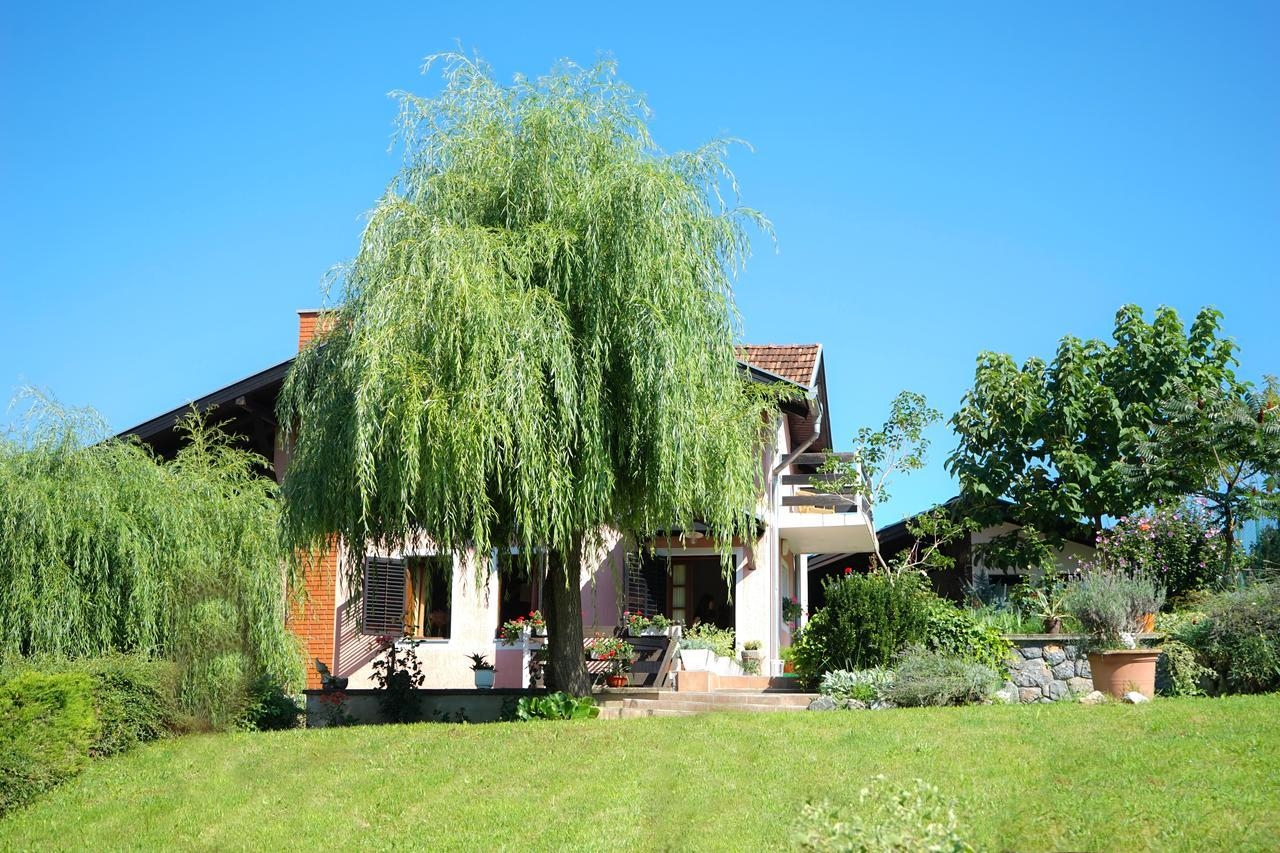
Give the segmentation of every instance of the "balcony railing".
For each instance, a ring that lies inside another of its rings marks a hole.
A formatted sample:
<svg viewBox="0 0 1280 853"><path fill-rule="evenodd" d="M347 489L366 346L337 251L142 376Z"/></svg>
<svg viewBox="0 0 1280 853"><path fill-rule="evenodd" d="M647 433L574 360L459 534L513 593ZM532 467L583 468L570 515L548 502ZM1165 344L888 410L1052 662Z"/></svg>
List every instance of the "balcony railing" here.
<svg viewBox="0 0 1280 853"><path fill-rule="evenodd" d="M785 488L780 505L800 511L837 513L848 512L860 512L870 518L872 513L870 501L865 497L865 493L849 488L839 488L835 485L848 477L844 475L816 471L804 472L795 470L807 468L819 469L834 458L845 462L852 461L853 453L803 453L792 461L792 473L784 474L781 483ZM823 488L823 483L834 484L828 489Z"/></svg>

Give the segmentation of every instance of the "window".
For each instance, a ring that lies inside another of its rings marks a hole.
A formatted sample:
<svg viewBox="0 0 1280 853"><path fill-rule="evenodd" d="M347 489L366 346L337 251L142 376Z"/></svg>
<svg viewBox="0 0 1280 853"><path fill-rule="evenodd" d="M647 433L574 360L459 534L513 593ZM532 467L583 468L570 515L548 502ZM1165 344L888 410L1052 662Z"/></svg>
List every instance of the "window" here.
<svg viewBox="0 0 1280 853"><path fill-rule="evenodd" d="M498 624L528 615L540 606L541 581L545 570L542 558L535 558L532 566L513 549L509 552L498 552L496 556L498 580Z"/></svg>
<svg viewBox="0 0 1280 853"><path fill-rule="evenodd" d="M409 561L406 594L409 604L407 611L410 618L408 625L414 637L437 638L446 639L450 637L451 624L453 560L451 556L414 557Z"/></svg>
<svg viewBox="0 0 1280 853"><path fill-rule="evenodd" d="M406 634L413 637L447 639L451 634L451 619L453 560L450 555L406 558L370 558L366 560L364 584L363 633L384 636Z"/></svg>

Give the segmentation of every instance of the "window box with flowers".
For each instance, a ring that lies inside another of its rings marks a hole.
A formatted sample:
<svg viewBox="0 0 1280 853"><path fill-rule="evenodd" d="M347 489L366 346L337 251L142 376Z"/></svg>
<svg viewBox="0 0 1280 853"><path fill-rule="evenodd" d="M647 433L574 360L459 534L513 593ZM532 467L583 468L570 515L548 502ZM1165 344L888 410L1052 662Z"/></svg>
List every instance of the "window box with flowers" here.
<svg viewBox="0 0 1280 853"><path fill-rule="evenodd" d="M608 662L607 682L609 687L624 687L627 683L626 673L630 670L636 653L635 648L623 638L598 635L589 644L587 648L593 659Z"/></svg>
<svg viewBox="0 0 1280 853"><path fill-rule="evenodd" d="M647 617L641 612L624 611L623 615L624 623L628 634L632 636L677 636L680 627L659 612L651 617Z"/></svg>
<svg viewBox="0 0 1280 853"><path fill-rule="evenodd" d="M547 632L546 621L540 611L534 610L527 616L521 616L503 623L499 632L500 639L506 645L513 645L519 642L526 642L532 637L545 637Z"/></svg>

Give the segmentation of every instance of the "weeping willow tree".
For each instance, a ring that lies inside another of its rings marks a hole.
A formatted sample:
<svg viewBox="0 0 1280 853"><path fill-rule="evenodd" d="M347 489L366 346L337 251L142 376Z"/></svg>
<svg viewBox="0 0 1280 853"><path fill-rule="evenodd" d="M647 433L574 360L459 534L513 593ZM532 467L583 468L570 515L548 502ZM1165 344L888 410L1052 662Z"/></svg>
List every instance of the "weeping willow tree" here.
<svg viewBox="0 0 1280 853"><path fill-rule="evenodd" d="M499 84L484 65L452 54L441 58L443 90L430 100L399 92L404 166L370 214L357 256L337 273L332 329L298 357L280 399L280 423L298 425L295 450L283 487L286 540L296 549L324 549L337 538L349 552L352 588L359 589L359 568L371 544L429 540L442 550L518 546L522 553L551 552L543 602L550 633L549 684L579 694L590 688L581 655L580 585L584 558L605 528L649 533L703 522L728 555L734 530L747 530L760 490L760 448L769 400L740 379L732 346L738 323L730 284L749 250L747 228L769 224L738 202L736 183L725 164L727 140L687 153L666 154L653 144L642 99L619 80L610 61L586 69L565 62L544 77Z"/></svg>
<svg viewBox="0 0 1280 853"><path fill-rule="evenodd" d="M301 661L295 640L284 629L285 599L284 566L278 541L278 506L272 481L262 476L261 458L236 448L227 436L190 416L182 425L189 441L173 461L161 461L140 443L110 438L100 418L90 412L65 410L38 396L31 401L24 429L0 442L0 656L93 656L119 651L152 655L176 661L182 676L180 701L190 713L218 727L233 721L252 681L264 677L283 687L301 683Z"/></svg>

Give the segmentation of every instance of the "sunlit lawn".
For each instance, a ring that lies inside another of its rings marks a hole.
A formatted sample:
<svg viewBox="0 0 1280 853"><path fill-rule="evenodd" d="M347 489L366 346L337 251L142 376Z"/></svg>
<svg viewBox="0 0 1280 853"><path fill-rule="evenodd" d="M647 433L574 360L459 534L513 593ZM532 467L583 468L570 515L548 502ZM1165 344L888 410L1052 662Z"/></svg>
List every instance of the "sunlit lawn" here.
<svg viewBox="0 0 1280 853"><path fill-rule="evenodd" d="M957 801L964 833L978 849L1075 850L1277 849L1280 830L1280 696L1158 701L1147 706L1048 706L708 716L563 723L373 727L266 734L197 736L153 745L133 754L97 763L75 781L0 823L0 849L147 848L194 849L725 849L766 850L790 844L798 812L806 800L848 801L871 775L928 780Z"/></svg>

